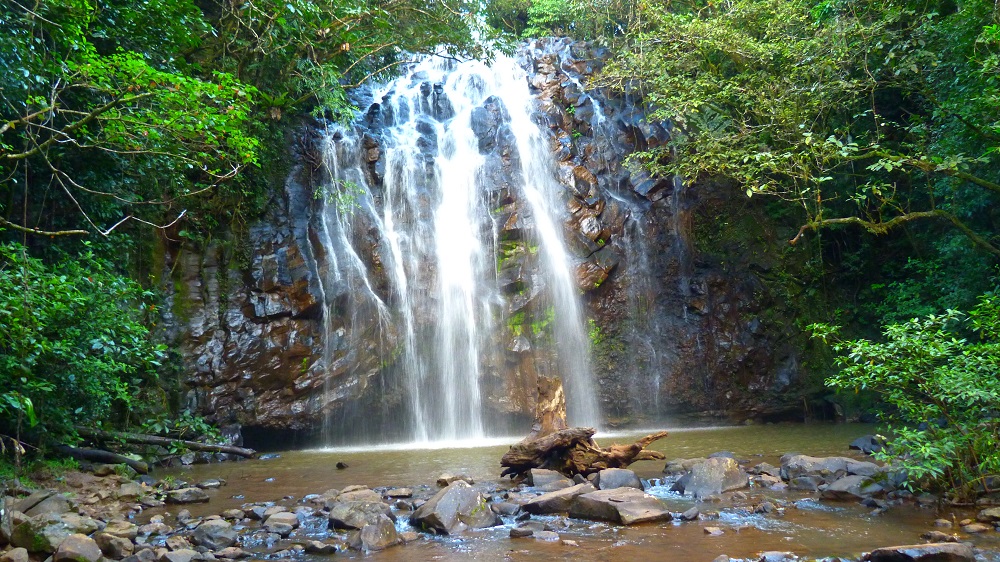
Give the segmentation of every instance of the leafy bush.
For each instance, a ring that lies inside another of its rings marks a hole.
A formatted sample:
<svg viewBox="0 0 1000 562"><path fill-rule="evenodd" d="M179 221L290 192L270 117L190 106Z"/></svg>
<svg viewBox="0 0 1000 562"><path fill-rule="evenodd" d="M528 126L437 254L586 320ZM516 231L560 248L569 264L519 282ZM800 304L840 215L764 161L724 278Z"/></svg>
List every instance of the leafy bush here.
<svg viewBox="0 0 1000 562"><path fill-rule="evenodd" d="M869 391L877 394L887 407L883 415L892 436L888 449L879 454L881 460L898 462L907 472L909 486L946 489L963 500L991 489L1000 473L1000 310L1000 296L991 293L981 297L979 302L968 315L953 310L888 326L884 331L885 342L861 339L836 343L833 347L842 354L839 360L842 370L827 380L828 385L842 391ZM835 335L836 330L828 326L813 325L814 333L825 339Z"/></svg>
<svg viewBox="0 0 1000 562"><path fill-rule="evenodd" d="M151 295L133 282L115 274L107 263L97 259L88 251L75 258L66 256L59 264L48 266L28 255L26 248L17 244L0 244L0 315L0 428L9 430L18 424L12 419L18 414L37 419L41 435L62 441L73 436L73 426L125 417L141 384L153 383L165 348L152 342L147 325L141 321L144 313L152 313Z"/></svg>

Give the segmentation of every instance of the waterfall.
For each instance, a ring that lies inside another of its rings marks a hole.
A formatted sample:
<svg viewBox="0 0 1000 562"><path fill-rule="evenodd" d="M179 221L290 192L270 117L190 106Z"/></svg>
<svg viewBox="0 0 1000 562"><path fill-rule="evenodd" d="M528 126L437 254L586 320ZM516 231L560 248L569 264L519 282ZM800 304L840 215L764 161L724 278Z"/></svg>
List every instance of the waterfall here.
<svg viewBox="0 0 1000 562"><path fill-rule="evenodd" d="M331 127L323 149L327 182L319 238L328 271L321 281L324 304L325 366L332 373L339 358L331 351L348 326L366 325L372 328L351 343L351 349L374 349L386 357L384 374L393 376L405 395L383 421L394 425L397 438L416 442L476 439L503 431L503 412L512 396L534 392L534 375L559 375L566 390L570 423L599 427L600 416L589 364L589 343L572 264L562 236L565 208L549 142L533 118L534 101L524 71L512 58L500 57L490 65L430 56L378 91L363 120L351 128ZM327 442L348 440L347 428L330 419L326 427Z"/></svg>

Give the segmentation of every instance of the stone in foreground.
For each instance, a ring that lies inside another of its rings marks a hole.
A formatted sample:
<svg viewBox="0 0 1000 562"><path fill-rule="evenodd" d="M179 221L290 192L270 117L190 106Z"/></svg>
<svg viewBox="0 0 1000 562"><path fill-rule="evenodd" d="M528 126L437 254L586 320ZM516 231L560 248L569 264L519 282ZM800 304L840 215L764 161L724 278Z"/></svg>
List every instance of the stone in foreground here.
<svg viewBox="0 0 1000 562"><path fill-rule="evenodd" d="M620 488L609 490L599 490L595 492L579 495L573 502L570 509L570 517L592 520L602 520L626 525L654 521L668 521L672 519L672 515L657 498L634 488Z"/></svg>
<svg viewBox="0 0 1000 562"><path fill-rule="evenodd" d="M332 527L342 529L362 529L367 525L374 524L379 521L380 516L386 516L395 522L395 517L392 513L390 506L381 502L339 502L331 505L328 518Z"/></svg>
<svg viewBox="0 0 1000 562"><path fill-rule="evenodd" d="M167 493L166 502L176 504L184 504L208 502L210 499L207 493L201 489L194 487L190 487L171 491Z"/></svg>
<svg viewBox="0 0 1000 562"><path fill-rule="evenodd" d="M950 543L932 543L916 545L907 545L879 548L866 555L861 559L867 562L974 562L975 558L972 547L968 544Z"/></svg>
<svg viewBox="0 0 1000 562"><path fill-rule="evenodd" d="M269 532L276 533L286 538L299 524L298 518L294 513L286 512L279 512L269 516L264 523L264 528Z"/></svg>
<svg viewBox="0 0 1000 562"><path fill-rule="evenodd" d="M382 550L391 546L398 544L400 540L393 521L386 516L380 514L378 518L374 523L365 525L362 529L351 536L350 543L351 547L368 552Z"/></svg>
<svg viewBox="0 0 1000 562"><path fill-rule="evenodd" d="M482 528L495 526L500 524L498 516L490 509L482 495L461 479L450 484L417 509L411 517L411 522L417 526L429 531L442 534L457 534L468 528Z"/></svg>
<svg viewBox="0 0 1000 562"><path fill-rule="evenodd" d="M231 524L223 520L208 520L199 525L195 530L192 537L194 544L205 547L211 550L220 550L234 545L237 538L237 532L233 529Z"/></svg>
<svg viewBox="0 0 1000 562"><path fill-rule="evenodd" d="M81 534L73 534L66 538L58 547L53 556L53 562L98 562L102 557L102 551L96 542L88 536Z"/></svg>

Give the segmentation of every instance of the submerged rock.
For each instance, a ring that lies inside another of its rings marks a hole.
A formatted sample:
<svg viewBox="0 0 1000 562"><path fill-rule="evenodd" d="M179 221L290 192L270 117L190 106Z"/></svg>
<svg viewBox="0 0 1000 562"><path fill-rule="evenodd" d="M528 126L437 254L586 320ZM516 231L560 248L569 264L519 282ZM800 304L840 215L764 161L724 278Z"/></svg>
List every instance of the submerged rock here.
<svg viewBox="0 0 1000 562"><path fill-rule="evenodd" d="M167 503L179 504L200 503L211 501L208 495L205 491L196 487L191 487L168 491L166 498Z"/></svg>
<svg viewBox="0 0 1000 562"><path fill-rule="evenodd" d="M457 534L468 528L484 528L500 524L499 518L487 505L485 498L463 480L453 482L417 509L410 518L412 523L428 531L445 534Z"/></svg>
<svg viewBox="0 0 1000 562"><path fill-rule="evenodd" d="M917 545L908 545L879 548L866 555L861 559L867 562L973 562L975 558L972 546L966 543L932 543Z"/></svg>

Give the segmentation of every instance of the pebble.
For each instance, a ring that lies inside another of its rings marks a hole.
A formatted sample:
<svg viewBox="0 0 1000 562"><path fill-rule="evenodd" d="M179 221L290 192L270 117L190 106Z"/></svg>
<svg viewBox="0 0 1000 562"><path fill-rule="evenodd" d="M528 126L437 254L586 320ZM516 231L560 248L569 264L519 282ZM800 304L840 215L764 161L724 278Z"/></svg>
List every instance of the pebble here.
<svg viewBox="0 0 1000 562"><path fill-rule="evenodd" d="M578 542L573 540L563 539L562 542L563 546L579 547L579 543Z"/></svg>
<svg viewBox="0 0 1000 562"><path fill-rule="evenodd" d="M724 531L719 527L704 527L703 530L705 534L712 536L720 536L724 534Z"/></svg>
<svg viewBox="0 0 1000 562"><path fill-rule="evenodd" d="M536 531L533 535L536 540L547 541L555 542L561 540L557 532L551 531Z"/></svg>

